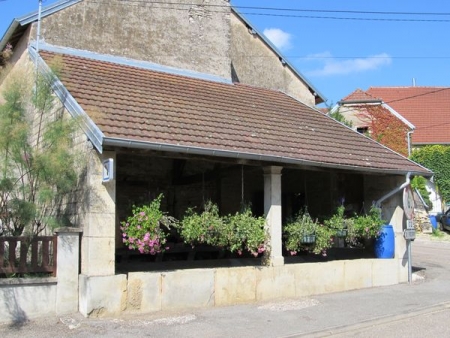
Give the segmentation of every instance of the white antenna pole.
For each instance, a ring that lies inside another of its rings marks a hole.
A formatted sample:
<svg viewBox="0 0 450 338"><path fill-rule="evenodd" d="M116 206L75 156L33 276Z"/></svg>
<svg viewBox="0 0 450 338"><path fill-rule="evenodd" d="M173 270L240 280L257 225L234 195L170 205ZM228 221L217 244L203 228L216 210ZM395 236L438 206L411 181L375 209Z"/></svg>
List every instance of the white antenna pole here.
<svg viewBox="0 0 450 338"><path fill-rule="evenodd" d="M37 29L36 46L36 52L38 55L39 51L40 31L41 29L41 20L42 4L42 0L39 0L38 15L38 25ZM37 59L36 57L36 59L36 70L38 66Z"/></svg>
<svg viewBox="0 0 450 338"><path fill-rule="evenodd" d="M42 4L42 0L39 0L38 17L37 37L37 41L36 48L37 52L39 52L39 43L40 39L41 21Z"/></svg>

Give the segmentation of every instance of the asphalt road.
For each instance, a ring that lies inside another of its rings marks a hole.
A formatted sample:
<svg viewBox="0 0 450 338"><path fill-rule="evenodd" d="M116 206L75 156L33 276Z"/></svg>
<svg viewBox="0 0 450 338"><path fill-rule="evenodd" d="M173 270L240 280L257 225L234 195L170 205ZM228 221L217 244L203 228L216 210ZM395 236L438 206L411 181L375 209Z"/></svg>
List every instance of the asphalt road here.
<svg viewBox="0 0 450 338"><path fill-rule="evenodd" d="M199 309L180 312L161 312L145 315L103 319L86 319L78 314L61 318L47 318L15 326L4 325L0 327L0 337L159 337L256 337L260 338L287 337L450 337L450 326L447 319L450 313L450 242L436 242L422 237L413 242L412 251L415 281L411 284L404 284L387 287L374 288L266 303L262 303L209 309Z"/></svg>

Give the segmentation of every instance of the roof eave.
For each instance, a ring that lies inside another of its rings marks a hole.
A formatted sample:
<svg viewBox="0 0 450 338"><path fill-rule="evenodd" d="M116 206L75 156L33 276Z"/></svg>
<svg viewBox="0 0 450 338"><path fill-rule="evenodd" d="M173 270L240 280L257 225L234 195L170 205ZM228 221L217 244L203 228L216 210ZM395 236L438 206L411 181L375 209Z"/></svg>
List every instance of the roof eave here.
<svg viewBox="0 0 450 338"><path fill-rule="evenodd" d="M56 95L72 117L78 120L80 125L87 137L101 154L103 150L102 145L104 137L102 132L69 92L59 79L55 79L52 88ZM45 61L37 54L35 47L35 43L31 43L28 49L28 52L33 62L37 63L37 68L41 74L47 74L52 73L52 71Z"/></svg>
<svg viewBox="0 0 450 338"><path fill-rule="evenodd" d="M305 82L311 92L312 92L316 99L316 105L327 101L326 97L321 94L292 63L281 53L275 45L260 32L241 14L239 12L236 8L231 5L231 10L249 27L262 39L265 44L271 48L274 53L278 55L282 62L290 68L296 74L297 74L300 79Z"/></svg>
<svg viewBox="0 0 450 338"><path fill-rule="evenodd" d="M265 155L254 153L224 150L181 145L166 144L120 138L110 137L103 137L103 146L118 147L134 149L162 151L172 153L178 153L217 157L230 158L253 161L258 161L293 165L317 167L335 169L364 172L375 174L381 174L404 175L409 172L413 175L417 175L430 177L434 174L430 171L426 172L406 170L386 169L355 166L351 166L343 164L328 163L311 161L281 156L271 155Z"/></svg>
<svg viewBox="0 0 450 338"><path fill-rule="evenodd" d="M2 51L3 50L13 34L20 25L19 21L18 21L15 19L14 18L6 31L0 41L0 51Z"/></svg>
<svg viewBox="0 0 450 338"><path fill-rule="evenodd" d="M343 105L347 104L351 105L356 104L381 104L382 102L382 100L372 99L374 100L346 100L338 101L338 105Z"/></svg>

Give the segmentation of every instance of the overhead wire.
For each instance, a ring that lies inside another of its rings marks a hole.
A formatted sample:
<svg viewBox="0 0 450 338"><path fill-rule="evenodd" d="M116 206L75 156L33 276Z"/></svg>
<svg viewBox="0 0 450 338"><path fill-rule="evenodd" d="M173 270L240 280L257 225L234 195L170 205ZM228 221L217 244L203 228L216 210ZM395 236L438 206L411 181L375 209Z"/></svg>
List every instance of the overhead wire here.
<svg viewBox="0 0 450 338"><path fill-rule="evenodd" d="M374 15L406 15L429 16L450 16L450 13L426 12L394 12L372 11L335 10L305 9L288 8L268 7L245 6L231 5L236 9L252 10L271 11L298 12L327 13ZM302 15L268 13L254 12L242 12L240 14L262 16L285 17L297 18L316 19L343 20L372 21L414 22L450 22L450 19L409 19L385 18L349 17L324 16ZM184 7L189 6L197 6L215 8L228 8L228 5L210 4L183 3L178 2L135 0L117 0L120 2L134 3L138 5L151 5L155 4ZM184 10L181 8L177 8L171 7L170 9ZM218 12L216 11L210 10L210 12Z"/></svg>

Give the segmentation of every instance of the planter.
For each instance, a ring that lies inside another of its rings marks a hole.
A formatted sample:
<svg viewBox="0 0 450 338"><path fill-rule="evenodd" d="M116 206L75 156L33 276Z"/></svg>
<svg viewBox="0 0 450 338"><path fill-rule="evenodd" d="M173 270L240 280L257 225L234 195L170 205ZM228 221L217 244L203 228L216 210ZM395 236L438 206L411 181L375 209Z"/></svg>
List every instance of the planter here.
<svg viewBox="0 0 450 338"><path fill-rule="evenodd" d="M313 234L309 235L304 235L302 239L301 238L301 243L304 244L311 244L315 243L316 238L317 237Z"/></svg>
<svg viewBox="0 0 450 338"><path fill-rule="evenodd" d="M344 238L346 237L348 232L347 229L338 229L340 230L336 230L336 237L340 238Z"/></svg>

